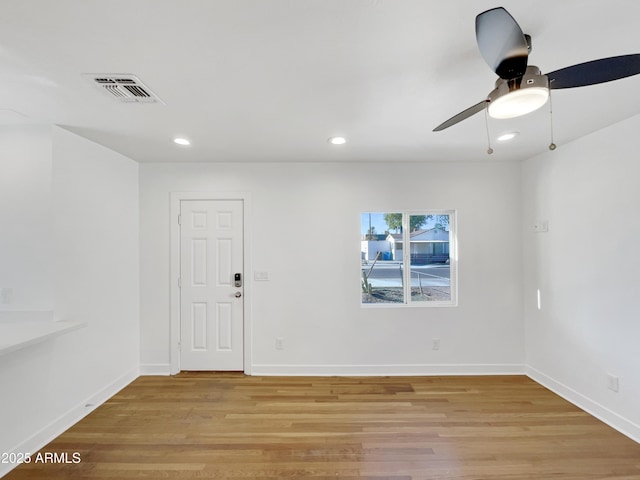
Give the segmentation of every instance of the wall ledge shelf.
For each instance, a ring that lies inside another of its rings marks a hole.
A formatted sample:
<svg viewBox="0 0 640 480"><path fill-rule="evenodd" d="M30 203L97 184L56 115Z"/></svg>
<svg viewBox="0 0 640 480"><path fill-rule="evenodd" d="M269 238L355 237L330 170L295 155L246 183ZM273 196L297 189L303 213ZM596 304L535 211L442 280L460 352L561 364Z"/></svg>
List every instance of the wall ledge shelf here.
<svg viewBox="0 0 640 480"><path fill-rule="evenodd" d="M0 355L6 354L32 345L70 332L84 327L88 324L84 322L60 321L54 321L52 312L0 312Z"/></svg>

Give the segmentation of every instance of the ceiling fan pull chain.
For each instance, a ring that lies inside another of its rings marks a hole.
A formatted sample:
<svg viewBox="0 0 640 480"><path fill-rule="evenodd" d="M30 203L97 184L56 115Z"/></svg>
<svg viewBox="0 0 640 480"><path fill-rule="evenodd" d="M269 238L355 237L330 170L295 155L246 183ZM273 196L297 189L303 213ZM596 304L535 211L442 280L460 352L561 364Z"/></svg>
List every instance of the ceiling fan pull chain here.
<svg viewBox="0 0 640 480"><path fill-rule="evenodd" d="M491 146L490 134L489 130L488 119L488 108L484 108L485 116L485 121L487 138L487 142L488 146L487 153L489 155L493 154L494 151Z"/></svg>
<svg viewBox="0 0 640 480"><path fill-rule="evenodd" d="M549 150L554 151L557 147L558 146L554 143L553 128L553 117L552 100L552 96L550 90L549 92L549 104L550 126L550 139Z"/></svg>

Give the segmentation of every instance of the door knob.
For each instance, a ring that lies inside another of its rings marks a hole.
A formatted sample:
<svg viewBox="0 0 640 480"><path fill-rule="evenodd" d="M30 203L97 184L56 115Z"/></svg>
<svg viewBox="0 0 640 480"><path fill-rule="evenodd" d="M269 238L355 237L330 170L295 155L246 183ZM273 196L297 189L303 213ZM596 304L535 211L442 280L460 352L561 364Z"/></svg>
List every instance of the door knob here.
<svg viewBox="0 0 640 480"><path fill-rule="evenodd" d="M236 292L235 295L236 298L240 298L242 295L242 293L240 292Z"/></svg>

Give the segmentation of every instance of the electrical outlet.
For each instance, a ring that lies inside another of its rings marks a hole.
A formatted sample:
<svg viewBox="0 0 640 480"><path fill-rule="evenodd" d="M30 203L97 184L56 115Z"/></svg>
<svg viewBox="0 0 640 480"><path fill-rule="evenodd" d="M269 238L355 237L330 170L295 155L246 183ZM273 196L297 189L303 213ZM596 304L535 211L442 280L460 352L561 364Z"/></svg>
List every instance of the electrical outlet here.
<svg viewBox="0 0 640 480"><path fill-rule="evenodd" d="M12 303L12 288L2 287L4 288L0 288L0 304L4 305L8 305Z"/></svg>
<svg viewBox="0 0 640 480"><path fill-rule="evenodd" d="M275 346L277 350L284 350L284 342L283 338L279 337L277 337L275 342Z"/></svg>
<svg viewBox="0 0 640 480"><path fill-rule="evenodd" d="M435 350L439 350L441 345L440 339L436 338L435 337L432 341L432 349Z"/></svg>
<svg viewBox="0 0 640 480"><path fill-rule="evenodd" d="M616 375L607 374L607 384L608 388L614 392L618 392L619 390L619 379Z"/></svg>

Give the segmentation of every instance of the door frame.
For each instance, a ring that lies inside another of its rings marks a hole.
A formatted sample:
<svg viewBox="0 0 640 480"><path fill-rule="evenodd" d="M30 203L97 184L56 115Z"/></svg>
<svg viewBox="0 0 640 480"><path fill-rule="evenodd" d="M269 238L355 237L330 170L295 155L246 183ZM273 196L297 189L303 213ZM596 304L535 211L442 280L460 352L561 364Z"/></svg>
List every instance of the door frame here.
<svg viewBox="0 0 640 480"><path fill-rule="evenodd" d="M250 247L252 243L251 217L252 207L251 194L247 192L170 192L170 223L171 227L170 252L170 374L174 375L180 372L180 351L179 347L180 337L180 289L178 283L180 275L180 227L178 223L178 218L182 201L191 200L241 200L243 204L243 267L244 285L243 296L244 300L243 309L243 338L244 374L251 375L251 345L252 333L251 329L252 267L252 253Z"/></svg>

